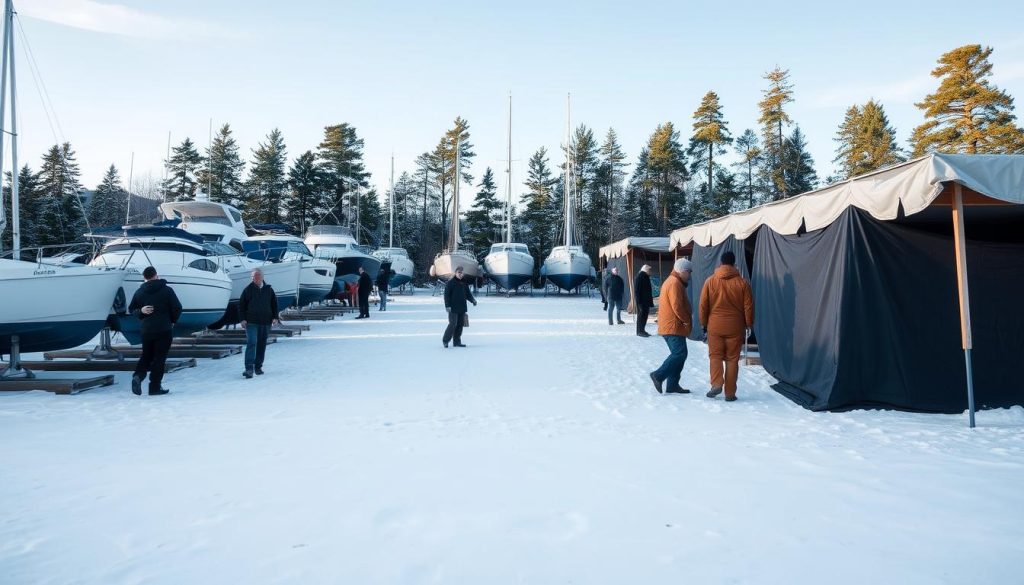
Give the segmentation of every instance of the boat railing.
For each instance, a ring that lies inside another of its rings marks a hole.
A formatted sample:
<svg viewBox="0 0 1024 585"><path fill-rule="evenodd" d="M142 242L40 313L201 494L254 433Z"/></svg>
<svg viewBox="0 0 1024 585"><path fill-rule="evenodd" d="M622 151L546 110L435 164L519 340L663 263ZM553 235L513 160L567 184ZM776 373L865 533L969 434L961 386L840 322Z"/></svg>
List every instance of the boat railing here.
<svg viewBox="0 0 1024 585"><path fill-rule="evenodd" d="M0 252L0 258L8 258L26 262L34 262L38 265L61 266L76 264L87 264L95 256L96 248L93 244L81 242L36 246L20 248L16 259L13 249Z"/></svg>

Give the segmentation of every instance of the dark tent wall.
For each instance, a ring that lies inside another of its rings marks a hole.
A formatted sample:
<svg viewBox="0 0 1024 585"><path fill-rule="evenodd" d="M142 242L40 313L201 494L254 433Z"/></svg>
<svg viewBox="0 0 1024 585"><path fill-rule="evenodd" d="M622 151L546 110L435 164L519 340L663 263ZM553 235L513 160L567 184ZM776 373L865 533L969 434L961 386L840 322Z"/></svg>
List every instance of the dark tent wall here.
<svg viewBox="0 0 1024 585"><path fill-rule="evenodd" d="M730 236L717 245L705 246L694 244L690 259L693 265L693 269L687 290L693 313L693 320L694 326L689 338L696 341L702 340L703 336L702 329L699 324L699 302L702 288L707 279L711 277L720 264L721 255L728 250L733 251L736 256L736 266L744 277L749 280L750 276L746 251L746 240L737 240L734 236ZM755 306L755 319L757 314Z"/></svg>
<svg viewBox="0 0 1024 585"><path fill-rule="evenodd" d="M782 236L765 227L760 230L754 260L752 285L755 298L756 329L763 367L780 381L775 389L811 410L838 410L861 407L881 407L952 413L961 412L967 407L964 356L961 347L953 237L875 219L851 206L829 227L802 235ZM980 407L1002 407L1024 403L1024 387L1011 366L1024 348L1024 313L1016 308L1020 291L1024 289L1024 243L967 241L967 251L974 339L974 372L976 401Z"/></svg>

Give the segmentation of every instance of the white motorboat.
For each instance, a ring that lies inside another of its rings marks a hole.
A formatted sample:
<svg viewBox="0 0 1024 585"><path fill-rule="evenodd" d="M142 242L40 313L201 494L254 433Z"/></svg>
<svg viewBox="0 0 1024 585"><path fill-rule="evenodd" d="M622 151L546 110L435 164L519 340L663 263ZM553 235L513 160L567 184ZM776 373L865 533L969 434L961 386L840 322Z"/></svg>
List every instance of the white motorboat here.
<svg viewBox="0 0 1024 585"><path fill-rule="evenodd" d="M355 283L359 277L359 268L363 268L375 280L380 267L380 259L372 255L369 248L358 244L350 228L342 226L326 225L317 225L308 228L304 241L307 247L314 252L315 257L333 262L336 266L335 279L339 287L343 287L345 283Z"/></svg>
<svg viewBox="0 0 1024 585"><path fill-rule="evenodd" d="M183 312L174 329L175 336L188 335L220 320L228 307L232 292L232 280L205 248L201 237L177 228L163 227L127 227L114 233L91 235L110 238L91 262L91 266L122 267L127 271L123 286L128 303L143 281L142 272L148 265L156 268L158 275L172 287L183 307ZM128 313L118 313L116 317L116 328L133 344L141 342L140 321Z"/></svg>
<svg viewBox="0 0 1024 585"><path fill-rule="evenodd" d="M334 290L336 269L335 263L327 260L315 257L313 253L299 237L285 233L263 233L249 237L249 241L267 242L285 246L284 260L297 260L301 267L299 279L298 306L304 306L311 303L323 301Z"/></svg>
<svg viewBox="0 0 1024 585"><path fill-rule="evenodd" d="M374 251L373 255L380 260L383 267L385 263L390 264L392 274L389 280L389 287L393 289L413 281L415 268L413 261L409 258L408 253L404 248L396 247L386 247Z"/></svg>

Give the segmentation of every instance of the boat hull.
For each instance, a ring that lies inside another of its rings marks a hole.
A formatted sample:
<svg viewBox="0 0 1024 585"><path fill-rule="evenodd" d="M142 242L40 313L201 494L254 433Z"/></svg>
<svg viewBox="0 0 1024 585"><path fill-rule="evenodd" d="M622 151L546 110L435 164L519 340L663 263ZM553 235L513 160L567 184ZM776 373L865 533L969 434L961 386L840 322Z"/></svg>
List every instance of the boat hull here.
<svg viewBox="0 0 1024 585"><path fill-rule="evenodd" d="M460 250L452 253L444 253L440 254L436 257L432 266L432 275L441 280L447 281L451 279L454 274L454 269L459 266L463 267L464 277L468 278L474 281L482 276L482 268L479 264L474 256L468 252Z"/></svg>
<svg viewBox="0 0 1024 585"><path fill-rule="evenodd" d="M552 253L545 261L543 267L543 275L560 289L568 291L575 290L590 278L593 272L593 268L589 255L582 253L564 253L556 254Z"/></svg>
<svg viewBox="0 0 1024 585"><path fill-rule="evenodd" d="M484 261L486 276L502 288L508 290L514 289L530 281L533 274L534 261L532 256L516 252L502 251L489 254Z"/></svg>

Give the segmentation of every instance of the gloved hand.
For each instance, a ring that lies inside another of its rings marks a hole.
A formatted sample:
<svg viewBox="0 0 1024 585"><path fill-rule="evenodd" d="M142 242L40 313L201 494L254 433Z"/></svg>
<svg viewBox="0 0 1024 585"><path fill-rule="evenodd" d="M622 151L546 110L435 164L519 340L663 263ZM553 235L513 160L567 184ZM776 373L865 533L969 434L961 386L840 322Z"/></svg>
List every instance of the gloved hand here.
<svg viewBox="0 0 1024 585"><path fill-rule="evenodd" d="M445 307L447 313L450 313L451 312L451 308L449 307Z"/></svg>
<svg viewBox="0 0 1024 585"><path fill-rule="evenodd" d="M477 306L477 301L475 300L471 302L473 303L472 304L475 306Z"/></svg>

